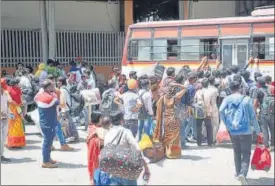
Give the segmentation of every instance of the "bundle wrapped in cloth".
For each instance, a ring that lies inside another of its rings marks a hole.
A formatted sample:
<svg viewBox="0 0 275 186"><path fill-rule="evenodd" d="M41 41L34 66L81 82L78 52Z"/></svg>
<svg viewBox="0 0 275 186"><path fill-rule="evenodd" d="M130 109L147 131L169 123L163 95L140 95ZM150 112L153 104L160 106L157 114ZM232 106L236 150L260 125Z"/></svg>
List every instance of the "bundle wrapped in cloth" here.
<svg viewBox="0 0 275 186"><path fill-rule="evenodd" d="M97 105L101 103L101 99L100 92L98 88L94 88L94 89L87 90L83 90L79 93L84 97L85 103L87 105Z"/></svg>
<svg viewBox="0 0 275 186"><path fill-rule="evenodd" d="M150 138L147 134L143 134L141 141L140 140L139 145L140 147L143 152L144 156L150 160L150 163L154 163L159 161L163 159L165 155L164 153L164 149L161 143L153 143Z"/></svg>

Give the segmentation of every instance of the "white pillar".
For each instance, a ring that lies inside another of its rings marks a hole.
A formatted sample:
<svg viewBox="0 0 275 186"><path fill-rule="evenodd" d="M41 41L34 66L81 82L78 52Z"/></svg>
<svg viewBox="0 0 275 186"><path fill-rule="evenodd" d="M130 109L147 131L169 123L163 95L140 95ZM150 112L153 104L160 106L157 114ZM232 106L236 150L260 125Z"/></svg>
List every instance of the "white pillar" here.
<svg viewBox="0 0 275 186"><path fill-rule="evenodd" d="M184 1L182 0L178 0L179 14L179 20L184 20Z"/></svg>
<svg viewBox="0 0 275 186"><path fill-rule="evenodd" d="M46 5L46 1L44 0L40 1L39 0L40 12L40 19L41 25L42 41L42 50L43 62L46 62L48 58L48 48L49 50L48 43L48 39L47 22Z"/></svg>
<svg viewBox="0 0 275 186"><path fill-rule="evenodd" d="M55 1L47 1L48 6L48 26L49 42L49 58L54 59L55 59L56 49L56 41L55 24Z"/></svg>

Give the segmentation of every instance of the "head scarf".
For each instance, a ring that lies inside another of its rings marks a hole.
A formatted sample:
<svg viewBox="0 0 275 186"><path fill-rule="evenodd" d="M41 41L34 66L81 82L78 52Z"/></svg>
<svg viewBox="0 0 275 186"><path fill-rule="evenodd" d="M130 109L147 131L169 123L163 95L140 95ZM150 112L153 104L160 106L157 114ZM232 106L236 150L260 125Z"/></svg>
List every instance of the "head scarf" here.
<svg viewBox="0 0 275 186"><path fill-rule="evenodd" d="M41 65L40 63L37 71L36 70L35 77L39 77L43 70L44 71L46 67L46 64L45 63L41 63Z"/></svg>
<svg viewBox="0 0 275 186"><path fill-rule="evenodd" d="M127 83L128 89L133 90L137 88L137 81L134 79L130 79L130 81L129 79Z"/></svg>

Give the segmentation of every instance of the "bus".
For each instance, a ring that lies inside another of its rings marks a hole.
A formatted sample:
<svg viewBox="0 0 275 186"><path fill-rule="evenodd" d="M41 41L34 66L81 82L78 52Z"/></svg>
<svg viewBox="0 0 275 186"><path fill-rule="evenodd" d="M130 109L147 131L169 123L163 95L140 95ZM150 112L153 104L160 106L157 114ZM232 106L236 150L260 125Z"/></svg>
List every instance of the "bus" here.
<svg viewBox="0 0 275 186"><path fill-rule="evenodd" d="M129 26L125 42L122 60L122 73L128 76L130 71L136 71L138 75L149 74L153 73L153 65L158 63L166 67L175 67L177 71L186 65L193 69L198 67L202 58L207 55L209 66L215 68L217 58L225 69L233 65L244 66L248 61L250 57L258 57L260 71L265 75L270 75L274 79L274 7L262 9L260 8L254 10L250 16L246 17L213 18L209 19L180 20L174 21L143 22L135 24Z"/></svg>

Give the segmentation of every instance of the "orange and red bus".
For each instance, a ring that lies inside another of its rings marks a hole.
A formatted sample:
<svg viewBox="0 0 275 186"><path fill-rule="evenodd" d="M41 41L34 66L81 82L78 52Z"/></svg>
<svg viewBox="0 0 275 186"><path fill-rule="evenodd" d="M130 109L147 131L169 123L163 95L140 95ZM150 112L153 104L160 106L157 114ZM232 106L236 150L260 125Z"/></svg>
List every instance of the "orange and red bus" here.
<svg viewBox="0 0 275 186"><path fill-rule="evenodd" d="M192 68L197 68L203 56L207 56L211 67L215 67L216 59L220 60L224 68L229 67L233 65L244 66L248 61L251 56L259 58L259 66L262 73L270 75L274 79L274 8L262 10L261 9L252 11L252 16L244 17L217 18L211 19L202 19L186 20L170 21L144 22L130 25L127 34L123 53L122 64L122 73L128 76L130 71L137 71L139 75L152 72L152 66L157 62L166 67L174 67L179 70L183 65L188 65Z"/></svg>

